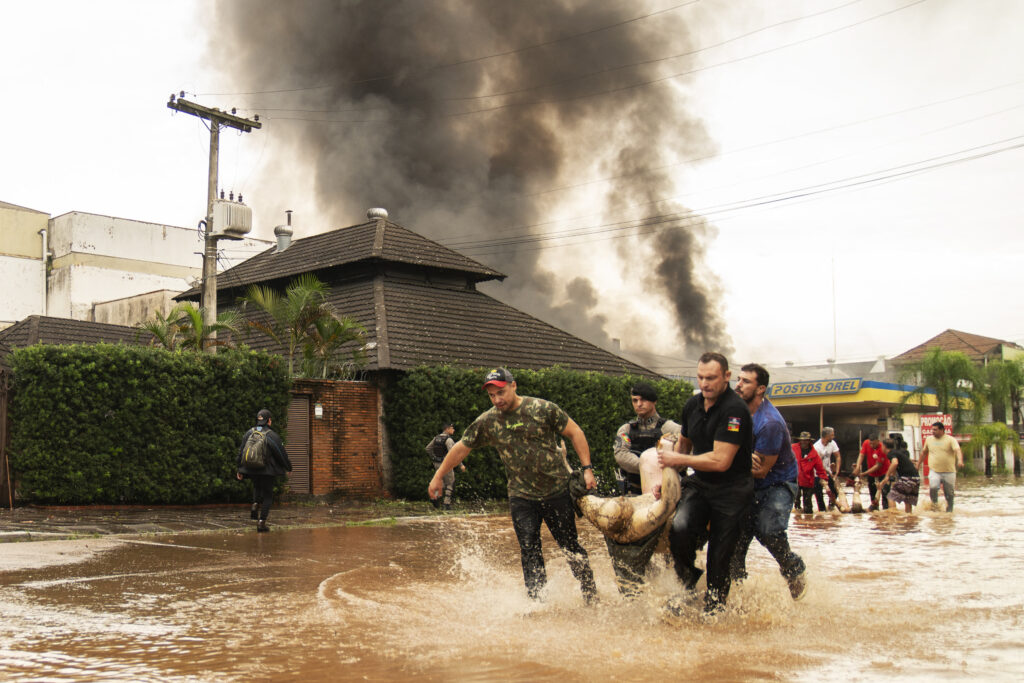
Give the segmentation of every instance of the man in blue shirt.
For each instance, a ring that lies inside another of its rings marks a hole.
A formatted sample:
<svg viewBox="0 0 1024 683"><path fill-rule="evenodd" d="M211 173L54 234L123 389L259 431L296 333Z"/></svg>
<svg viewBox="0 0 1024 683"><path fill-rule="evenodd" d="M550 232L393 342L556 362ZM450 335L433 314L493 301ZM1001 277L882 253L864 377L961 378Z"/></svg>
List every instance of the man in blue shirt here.
<svg viewBox="0 0 1024 683"><path fill-rule="evenodd" d="M752 458L752 472L755 482L754 499L749 521L736 547L730 567L731 578L735 581L746 578L745 557L752 539L756 537L777 561L794 600L802 599L806 591L805 563L790 548L787 532L788 524L796 497L797 466L787 425L780 413L765 397L770 375L764 367L752 363L743 366L739 373L735 391L746 403L753 419L754 451Z"/></svg>

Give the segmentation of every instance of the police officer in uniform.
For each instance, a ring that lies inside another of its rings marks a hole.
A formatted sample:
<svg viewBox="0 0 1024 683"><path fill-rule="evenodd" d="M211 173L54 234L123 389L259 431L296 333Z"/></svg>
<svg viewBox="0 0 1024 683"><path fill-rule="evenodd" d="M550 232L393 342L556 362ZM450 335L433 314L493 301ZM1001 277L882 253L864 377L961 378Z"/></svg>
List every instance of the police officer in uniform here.
<svg viewBox="0 0 1024 683"><path fill-rule="evenodd" d="M455 430L453 423L446 423L441 433L434 437L426 446L426 451L436 471L440 466L448 452L454 445L453 435ZM443 504L444 510L451 510L451 506L454 484L454 470L447 473L443 479L444 489ZM440 508L442 503L441 499L430 499L435 508ZM466 472L466 466L460 463L460 472Z"/></svg>
<svg viewBox="0 0 1024 683"><path fill-rule="evenodd" d="M614 456L617 463L616 476L621 496L641 495L640 456L647 449L656 447L663 435L670 435L673 442L680 433L680 425L659 415L656 408L658 396L654 387L644 382L637 382L630 391L632 407L637 418L622 425L617 431L614 444ZM639 594L647 566L657 546L662 529L634 543L622 544L605 537L620 593L627 597L634 597Z"/></svg>
<svg viewBox="0 0 1024 683"><path fill-rule="evenodd" d="M649 448L656 447L663 434L673 435L673 441L680 433L680 425L674 421L663 418L658 414L656 407L658 396L654 387L647 383L637 382L631 390L631 403L637 418L620 426L616 434L614 446L614 456L618 465L616 475L621 495L641 495L641 489L639 467L640 455Z"/></svg>

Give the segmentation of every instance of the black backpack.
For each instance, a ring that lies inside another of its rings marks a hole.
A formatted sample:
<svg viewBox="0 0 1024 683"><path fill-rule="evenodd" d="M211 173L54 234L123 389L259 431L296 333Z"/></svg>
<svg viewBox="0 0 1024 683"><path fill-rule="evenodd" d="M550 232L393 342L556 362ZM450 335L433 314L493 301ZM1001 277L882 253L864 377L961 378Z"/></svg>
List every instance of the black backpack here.
<svg viewBox="0 0 1024 683"><path fill-rule="evenodd" d="M250 434L244 446L242 458L242 465L250 470L261 470L265 468L267 464L268 446L265 431L254 429Z"/></svg>

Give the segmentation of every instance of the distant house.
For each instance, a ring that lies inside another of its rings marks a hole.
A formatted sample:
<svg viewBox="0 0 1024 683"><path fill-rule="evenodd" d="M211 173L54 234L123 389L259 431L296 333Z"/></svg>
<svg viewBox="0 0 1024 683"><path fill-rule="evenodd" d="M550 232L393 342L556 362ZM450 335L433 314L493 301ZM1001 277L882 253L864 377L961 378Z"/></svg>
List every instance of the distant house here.
<svg viewBox="0 0 1024 683"><path fill-rule="evenodd" d="M937 348L946 351L959 351L979 365L985 365L989 360L1017 358L1024 355L1024 348L1015 343L984 336L951 329L947 330L892 358L893 363L902 364L913 363L921 360L930 349Z"/></svg>

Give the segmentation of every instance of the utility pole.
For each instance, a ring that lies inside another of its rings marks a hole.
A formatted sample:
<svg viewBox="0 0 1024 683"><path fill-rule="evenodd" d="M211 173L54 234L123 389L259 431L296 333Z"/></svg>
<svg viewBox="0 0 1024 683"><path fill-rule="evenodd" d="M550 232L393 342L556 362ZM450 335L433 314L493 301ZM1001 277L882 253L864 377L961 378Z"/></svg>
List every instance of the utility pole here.
<svg viewBox="0 0 1024 683"><path fill-rule="evenodd" d="M216 323L217 311L216 257L218 236L214 230L214 204L217 194L219 147L219 130L222 125L246 132L261 128L258 115L252 120L241 117L214 108L205 107L183 99L184 91L177 97L172 93L167 104L169 108L208 120L210 124L210 145L207 211L205 221L202 282L203 324L209 327ZM206 350L212 353L216 353L216 346L208 342ZM215 340L216 333L212 332L209 341Z"/></svg>

